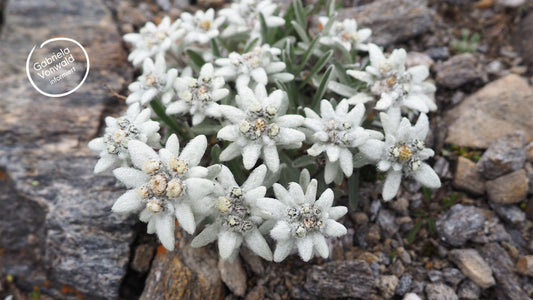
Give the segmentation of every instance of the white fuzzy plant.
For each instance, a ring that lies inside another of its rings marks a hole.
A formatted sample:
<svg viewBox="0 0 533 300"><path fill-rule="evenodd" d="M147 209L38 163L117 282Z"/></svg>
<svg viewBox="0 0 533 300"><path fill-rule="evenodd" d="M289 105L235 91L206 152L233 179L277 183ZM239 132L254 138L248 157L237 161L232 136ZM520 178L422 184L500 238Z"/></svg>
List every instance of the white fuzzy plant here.
<svg viewBox="0 0 533 300"><path fill-rule="evenodd" d="M130 106L125 116L115 118L107 117L105 135L90 142L89 147L101 154L94 173L99 173L115 167L113 174L128 189L115 203L111 210L120 213L138 213L150 233L156 233L165 249L173 250L175 246L175 219L188 234L196 235L191 244L199 248L217 240L220 257L229 260L236 259L243 244L265 260L282 261L296 249L302 259L307 262L316 254L326 258L330 255L327 239L344 235L348 231L338 220L348 212L346 206L333 206L335 191L347 179L349 193L357 188L352 185L354 169L370 163L386 174L382 195L384 202L393 199L399 191L402 178L412 179L429 188L440 188L440 179L425 161L435 153L423 144L430 127L426 113L437 109L433 98L435 86L427 80L429 72L426 66L405 67L406 51L398 48L388 56L376 45L366 42L371 39L371 29L359 29L355 19L337 20L333 0L326 4L315 31L308 22L314 10L296 0L283 15L278 6L269 0L239 0L216 13L213 9L184 14L173 22L166 16L158 26L150 22L137 33L129 33L123 38L134 47L128 58L136 66L142 66L142 74L129 86L130 94L125 102ZM273 253L269 240L277 243Z"/></svg>

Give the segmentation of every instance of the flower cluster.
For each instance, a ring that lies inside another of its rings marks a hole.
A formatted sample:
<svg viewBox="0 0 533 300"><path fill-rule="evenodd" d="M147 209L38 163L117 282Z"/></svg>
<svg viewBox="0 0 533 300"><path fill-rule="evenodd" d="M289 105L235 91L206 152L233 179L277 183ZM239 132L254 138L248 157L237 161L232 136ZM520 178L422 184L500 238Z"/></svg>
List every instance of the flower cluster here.
<svg viewBox="0 0 533 300"><path fill-rule="evenodd" d="M424 66L405 67L406 50L398 49L387 55L376 45L367 42L372 30L358 27L355 19L337 20L332 1L326 6L327 15L319 17L319 30L314 37L307 30L312 9L295 0L290 14L284 15L278 6L269 0L239 0L217 12L213 9L182 14L174 23L166 16L158 26L149 22L137 33L128 34L123 38L133 46L129 59L136 66L141 66L141 75L129 86L128 109L125 115L118 118L107 117L104 135L91 141L88 146L101 154L94 171L98 173L115 168L112 173L128 190L116 201L112 209L119 213L138 213L150 233L156 233L165 249L175 249L175 222L186 232L195 236L191 243L192 247L201 247L216 241L221 259L234 261L243 245L266 260L282 261L294 251L306 262L316 254L327 259L330 253L327 239L340 237L348 232L341 221L348 208L334 205L335 195L350 195L357 191L355 169L371 163L385 176L382 198L386 201L393 199L399 191L402 179L414 180L429 188L440 188L440 180L426 161L435 153L424 145L429 126L427 113L436 109L433 97L435 86L427 80L430 71ZM365 70L352 68L367 63ZM180 142L187 145L180 151Z"/></svg>

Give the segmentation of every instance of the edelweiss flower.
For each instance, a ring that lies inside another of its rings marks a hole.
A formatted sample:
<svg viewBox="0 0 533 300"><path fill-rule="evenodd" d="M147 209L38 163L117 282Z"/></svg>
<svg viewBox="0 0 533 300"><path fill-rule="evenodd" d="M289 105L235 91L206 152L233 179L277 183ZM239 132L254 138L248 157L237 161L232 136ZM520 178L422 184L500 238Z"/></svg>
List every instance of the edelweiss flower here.
<svg viewBox="0 0 533 300"><path fill-rule="evenodd" d="M280 49L265 44L261 47L257 47L252 51L247 53L241 54L234 52L230 53L228 58L221 58L216 60L215 63L222 67L214 73L218 76L222 76L227 80L235 80L237 87L246 86L250 83L250 78L262 85L266 85L270 81L278 80L282 82L286 82L294 79L293 75L284 71L286 67L285 63L280 61L277 56L281 53Z"/></svg>
<svg viewBox="0 0 533 300"><path fill-rule="evenodd" d="M211 8L204 12L205 11L197 10L194 16L187 12L183 12L180 17L183 22L182 24L182 28L185 29L186 33L184 40L189 43L197 42L201 44L206 44L213 38L217 37L219 33L218 27L224 22L224 17L219 17L215 19L215 10Z"/></svg>
<svg viewBox="0 0 533 300"><path fill-rule="evenodd" d="M386 110L389 115L394 118L400 118L400 107L404 107L416 110L425 113L436 110L438 108L430 96L435 92L435 86L431 83L423 81L429 76L429 71L427 67L422 65L412 67L406 70L405 65L406 53L404 49L395 49L390 56L386 57L378 46L369 43L368 47L371 66L366 67L365 71L348 70L346 73L357 79L365 82L369 85L371 93L380 98L376 105L376 109L381 110Z"/></svg>
<svg viewBox="0 0 533 300"><path fill-rule="evenodd" d="M236 100L239 108L226 105L220 105L221 114L232 123L219 130L217 137L221 139L233 142L220 154L220 161L228 161L242 154L244 167L249 170L255 165L261 155L264 162L271 171L276 172L279 168L278 148L300 148L305 138L305 134L293 128L303 125L304 117L299 115L284 115L288 105L287 95L282 90L276 90L268 96L264 85L258 84L255 89L255 94L249 87L241 87Z"/></svg>
<svg viewBox="0 0 533 300"><path fill-rule="evenodd" d="M325 169L325 182L328 184L335 180L338 181L342 180L342 172L349 178L353 172L353 155L350 149L356 148L367 142L369 138L382 139L381 133L374 131L365 129L360 126L363 120L365 109L363 104L359 104L349 112L348 100L342 100L334 110L330 102L326 100L321 100L321 117L309 108L305 108L306 118L304 125L309 128L314 132L313 137L314 143L312 147L307 150L310 155L316 156L325 151L327 155L327 159Z"/></svg>
<svg viewBox="0 0 533 300"><path fill-rule="evenodd" d="M133 62L133 65L138 66L147 58L156 56L158 54L164 54L172 45L175 41L182 37L185 32L184 30L180 28L181 21L177 21L171 24L170 17L165 17L158 26L151 22L146 23L144 27L140 29L140 33L130 33L123 36L124 40L129 43L133 44L134 50L129 54L128 59Z"/></svg>
<svg viewBox="0 0 533 300"><path fill-rule="evenodd" d="M94 172L99 173L119 164L126 166L130 164L130 156L128 150L128 145L131 140L137 140L154 147L158 147L160 139L159 130L159 123L150 120L151 110L147 108L141 111L139 103L135 103L128 108L126 115L119 118L106 117L105 121L107 126L103 137L96 138L89 142L88 147L93 150L100 152L100 160L95 164Z"/></svg>
<svg viewBox="0 0 533 300"><path fill-rule="evenodd" d="M216 118L220 118L219 106L216 102L230 94L228 89L222 88L225 83L223 77L214 77L214 70L213 65L209 63L204 65L201 69L198 79L187 77L181 77L176 79L175 88L177 92L178 100L170 104L166 110L166 114L182 114L188 111L192 118L193 125L199 125L207 116Z"/></svg>
<svg viewBox="0 0 533 300"><path fill-rule="evenodd" d="M174 93L172 88L174 82L177 77L178 71L173 68L167 71L165 59L161 54L156 59L155 63L149 58L146 59L143 64L143 74L136 79L138 80L127 86L131 93L126 99L126 103L129 104L139 102L144 105L150 102L156 97L160 96L162 101L166 103L170 100Z"/></svg>
<svg viewBox="0 0 533 300"><path fill-rule="evenodd" d="M368 45L362 43L365 41L371 36L371 29L366 28L358 30L356 19L346 19L341 22L337 21L333 21L329 28L324 28L329 22L330 18L322 16L323 17L319 17L319 27L322 31L319 40L320 43L331 47L338 45L342 46L346 51L350 51L352 48L365 51L368 49Z"/></svg>
<svg viewBox="0 0 533 300"><path fill-rule="evenodd" d="M386 173L386 177L383 189L383 200L388 201L395 197L400 186L402 175L413 178L424 186L431 188L439 188L441 184L439 177L431 167L423 161L434 155L434 150L425 147L424 142L429 129L429 124L426 114L421 114L413 127L407 118L403 118L399 124L392 118L384 113L380 113L381 120L385 133L385 142L377 142L367 148L366 153L372 153L373 157L360 157L356 164L361 165L366 161L379 160L377 166L379 170Z"/></svg>
<svg viewBox="0 0 533 300"><path fill-rule="evenodd" d="M214 183L210 180L203 178L208 175L208 169L198 165L207 147L206 137L202 135L192 139L180 154L178 137L172 134L167 141L166 147L160 150L158 155L152 148L141 142L133 141L129 142L129 150L134 168L119 168L114 171L114 175L130 189L116 201L112 208L114 212L125 213L141 211L139 217L141 221L148 223L147 229L148 233L156 232L163 246L169 250L173 250L175 241L174 236L174 223L175 217L183 229L190 234L194 232L196 225L192 209L194 202L204 197L213 191Z"/></svg>
<svg viewBox="0 0 533 300"><path fill-rule="evenodd" d="M334 196L332 189L328 189L322 193L318 200L316 200L317 182L314 178L308 185L304 194L303 187L296 183L290 183L288 191L276 182L273 187L277 199L264 198L256 202L266 218L278 220L276 224L269 234L278 242L274 254L274 261L279 262L285 259L296 245L300 256L305 261L309 261L313 255L313 248L317 251L319 255L325 258L329 257L329 250L325 237L338 237L347 234L346 227L335 221L347 213L347 208L342 206L332 207Z"/></svg>
<svg viewBox="0 0 533 300"><path fill-rule="evenodd" d="M267 170L266 166L262 165L253 171L243 185L239 187L234 178L233 173L224 165L216 180L221 184L222 192L216 203L216 209L217 213L215 222L207 226L190 244L194 247L202 247L218 239L218 246L221 259L233 261L237 257L242 242L255 253L267 260L272 260L272 253L267 243L258 228L264 220L254 214L254 208L258 199L263 198L266 192L266 188L262 186Z"/></svg>
<svg viewBox="0 0 533 300"><path fill-rule="evenodd" d="M272 14L277 10L278 5L269 0L258 1L252 0L240 0L232 3L230 7L220 10L219 14L226 17L226 19L229 24L227 28L223 31L222 36L226 38L235 35L249 32L252 40L253 39L260 36L260 15L263 15L266 25L271 28L283 26L285 24L285 20L281 17Z"/></svg>

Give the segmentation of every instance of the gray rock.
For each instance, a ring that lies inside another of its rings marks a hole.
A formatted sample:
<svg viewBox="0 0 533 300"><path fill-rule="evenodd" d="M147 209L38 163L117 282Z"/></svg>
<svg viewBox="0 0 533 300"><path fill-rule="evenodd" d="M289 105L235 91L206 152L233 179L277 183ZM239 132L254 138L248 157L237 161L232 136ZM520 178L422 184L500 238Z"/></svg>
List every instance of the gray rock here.
<svg viewBox="0 0 533 300"><path fill-rule="evenodd" d="M517 276L514 271L514 266L507 252L497 243L485 244L481 249L481 254L488 263L491 268L496 279L496 285L494 289L494 292L498 300L526 300L530 299L527 294L522 288Z"/></svg>
<svg viewBox="0 0 533 300"><path fill-rule="evenodd" d="M465 278L465 276L459 269L453 268L444 268L442 272L443 272L443 276L445 281L455 287Z"/></svg>
<svg viewBox="0 0 533 300"><path fill-rule="evenodd" d="M6 17L0 38L1 101L0 110L0 168L2 176L0 182L0 246L4 251L0 258L3 274L12 274L20 288L30 290L35 286L42 287L41 292L62 300L70 296L61 291L65 285L74 287L79 294L93 299L118 297L119 287L127 266L133 237L133 218L110 213L110 207L124 191L115 186L115 180L110 176L96 176L91 172L98 157L86 147L87 141L96 136L103 111L112 103L108 89L122 90L132 75L119 34L110 12L102 0L97 0L90 3L64 0L26 0L22 1L9 1L5 8ZM57 35L75 37L87 50L91 58L90 76L79 90L66 97L54 99L38 94L28 82L23 66L29 51L37 43L43 42L45 38Z"/></svg>
<svg viewBox="0 0 533 300"><path fill-rule="evenodd" d="M455 188L468 192L475 195L483 195L485 191L485 181L483 177L479 174L476 168L476 164L470 160L464 157L460 156L457 161L456 172L452 183Z"/></svg>
<svg viewBox="0 0 533 300"><path fill-rule="evenodd" d="M427 297L428 300L458 300L458 298L454 290L450 287L446 285L441 283L436 283L438 284L427 284L425 290Z"/></svg>
<svg viewBox="0 0 533 300"><path fill-rule="evenodd" d="M525 138L524 132L520 131L516 131L502 136L492 143L489 147L483 154L477 164L478 172L488 179L494 179L501 176L523 168L526 159Z"/></svg>
<svg viewBox="0 0 533 300"><path fill-rule="evenodd" d="M164 299L218 299L224 297L224 290L220 274L217 268L217 260L218 254L213 249L208 247L198 248L192 248L189 244L183 237L186 234L177 230L177 234L179 249L176 251L159 253L155 258L145 283L145 288L140 298L141 300Z"/></svg>
<svg viewBox="0 0 533 300"><path fill-rule="evenodd" d="M509 223L519 225L523 222L524 222L526 218L525 216L525 212L515 205L505 205L491 204L491 206L501 219Z"/></svg>
<svg viewBox="0 0 533 300"><path fill-rule="evenodd" d="M440 218L436 221L437 231L441 239L454 246L460 246L467 242L466 241L475 236L478 231L482 229L485 221L485 218L481 209L473 206L464 206L461 204L456 204Z"/></svg>
<svg viewBox="0 0 533 300"><path fill-rule="evenodd" d="M445 158L441 156L435 163L433 167L433 168L437 174L438 174L441 179L451 179L454 177L451 173L450 167L450 163Z"/></svg>
<svg viewBox="0 0 533 300"><path fill-rule="evenodd" d="M500 223L499 218L495 217L486 220L483 231L478 233L478 234L471 238L472 242L483 244L494 242L504 241L508 241L513 240L511 236L504 226Z"/></svg>
<svg viewBox="0 0 533 300"><path fill-rule="evenodd" d="M489 266L483 259L475 249L455 249L449 252L450 260L454 262L461 270L463 273L478 285L483 288L489 288L495 284L495 280L492 274L491 268Z"/></svg>
<svg viewBox="0 0 533 300"><path fill-rule="evenodd" d="M403 274L399 279L399 281L395 291L395 294L399 296L403 296L410 290L412 282L412 278L411 275L407 274Z"/></svg>
<svg viewBox="0 0 533 300"><path fill-rule="evenodd" d="M437 270L431 270L427 272L428 279L433 283L440 282L441 282L443 278L443 275L441 271Z"/></svg>
<svg viewBox="0 0 533 300"><path fill-rule="evenodd" d="M370 221L373 222L375 221L382 206L380 200L375 200L371 203L370 210Z"/></svg>
<svg viewBox="0 0 533 300"><path fill-rule="evenodd" d="M364 260L350 260L346 261L333 261L320 266L316 265L311 267L307 274L307 279L304 287L312 294L318 297L331 298L342 297L369 298L372 294L376 294L376 283L369 266Z"/></svg>
<svg viewBox="0 0 533 300"><path fill-rule="evenodd" d="M378 224L379 224L383 232L385 237L390 237L396 233L399 229L399 225L396 223L396 219L394 213L393 214L390 210L384 209L382 209L379 214L377 220Z"/></svg>
<svg viewBox="0 0 533 300"><path fill-rule="evenodd" d="M394 295L397 285L398 287L399 279L394 275L381 275L377 280L377 286L380 291L382 296L386 299L390 299Z"/></svg>
<svg viewBox="0 0 533 300"><path fill-rule="evenodd" d="M469 300L476 300L480 298L481 290L481 288L472 281L470 280L465 280L459 287L458 291L458 295L460 299Z"/></svg>
<svg viewBox="0 0 533 300"><path fill-rule="evenodd" d="M498 138L508 133L518 130L524 131L526 135L526 142L533 141L533 117L533 90L524 79L516 75L509 75L490 83L463 101L456 107L446 113L446 123L449 124L446 143L473 148L486 148Z"/></svg>
<svg viewBox="0 0 533 300"><path fill-rule="evenodd" d="M446 88L454 89L475 81L480 81L483 76L483 72L477 59L472 53L467 53L454 56L442 63L436 65L435 70L437 74L436 79L437 84Z"/></svg>
<svg viewBox="0 0 533 300"><path fill-rule="evenodd" d="M365 5L339 10L338 13L340 19L349 18L355 18L358 23L358 27L362 28L367 27L373 30L371 38L372 42L385 47L389 45L408 40L427 32L432 28L434 12L427 7L427 0L378 0Z"/></svg>
<svg viewBox="0 0 533 300"><path fill-rule="evenodd" d="M524 62L529 68L533 67L533 58L531 54L533 50L533 42L530 37L533 35L533 13L530 11L526 17L520 20L516 26L516 30L513 34L512 39L513 43L513 47L520 55Z"/></svg>
<svg viewBox="0 0 533 300"><path fill-rule="evenodd" d="M508 174L497 178L497 179L486 182L487 192L489 200L498 204L512 204L521 202L526 198L529 186L529 180L526 174L525 170L521 169Z"/></svg>
<svg viewBox="0 0 533 300"><path fill-rule="evenodd" d="M226 260L219 259L218 266L222 280L234 295L242 297L244 296L246 291L247 285L247 277L242 265L241 259L237 258L234 262L224 261Z"/></svg>
<svg viewBox="0 0 533 300"><path fill-rule="evenodd" d="M530 142L526 147L526 161L531 162L533 162L533 142Z"/></svg>
<svg viewBox="0 0 533 300"><path fill-rule="evenodd" d="M533 50L533 42L530 38L533 34L533 13L529 12L527 16L521 19L516 26L517 30L513 33L512 38L513 48L518 52L525 63L531 68L533 65L533 58L531 54Z"/></svg>
<svg viewBox="0 0 533 300"><path fill-rule="evenodd" d="M450 54L448 47L434 47L426 50L425 53L429 56L434 60L436 61L445 60L449 58Z"/></svg>

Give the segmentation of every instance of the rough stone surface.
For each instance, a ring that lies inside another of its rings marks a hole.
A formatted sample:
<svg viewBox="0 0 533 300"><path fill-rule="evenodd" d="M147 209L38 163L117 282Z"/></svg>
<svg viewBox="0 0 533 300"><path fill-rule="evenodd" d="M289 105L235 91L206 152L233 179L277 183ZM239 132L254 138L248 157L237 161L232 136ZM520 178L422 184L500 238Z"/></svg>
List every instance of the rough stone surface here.
<svg viewBox="0 0 533 300"><path fill-rule="evenodd" d="M498 216L506 222L519 225L526 220L525 212L521 210L518 206L514 205L504 205L492 204L491 206L493 209L498 215Z"/></svg>
<svg viewBox="0 0 533 300"><path fill-rule="evenodd" d="M481 290L481 288L472 281L470 280L465 280L460 286L458 290L458 295L460 299L469 300L476 300L480 298Z"/></svg>
<svg viewBox="0 0 533 300"><path fill-rule="evenodd" d="M351 8L343 9L338 12L340 19L349 18L355 18L360 28L368 27L373 30L371 38L372 42L384 47L395 43L404 41L427 32L432 28L434 12L427 7L427 0L379 0L368 4Z"/></svg>
<svg viewBox="0 0 533 300"><path fill-rule="evenodd" d="M457 165L455 175L453 181L453 186L458 189L471 193L475 195L483 195L485 191L485 181L483 177L479 174L476 168L476 164L470 160L464 157L460 156L457 161Z"/></svg>
<svg viewBox="0 0 533 300"><path fill-rule="evenodd" d="M483 73L475 56L470 53L463 54L454 56L444 62L439 64L435 67L437 84L446 88L454 89L462 86L466 84L477 80L481 80Z"/></svg>
<svg viewBox="0 0 533 300"><path fill-rule="evenodd" d="M145 288L140 298L141 300L176 299L218 299L224 296L223 287L220 274L217 268L217 259L218 255L213 249L208 247L200 248L193 248L182 239L178 239L179 248L172 252L161 253L157 255L152 263L151 269L145 284Z"/></svg>
<svg viewBox="0 0 533 300"><path fill-rule="evenodd" d="M529 180L526 174L525 170L521 169L511 173L500 177L494 180L488 181L486 183L488 197L490 201L500 204L509 204L518 203L522 201L526 198L529 186Z"/></svg>
<svg viewBox="0 0 533 300"><path fill-rule="evenodd" d="M526 300L530 299L527 294L522 288L515 273L513 264L507 252L497 243L491 243L483 246L480 252L491 268L496 280L496 285L494 289L494 292L498 300Z"/></svg>
<svg viewBox="0 0 533 300"><path fill-rule="evenodd" d="M533 276L533 255L527 255L529 256L524 256L519 258L517 262L516 267L517 271L521 274L529 276Z"/></svg>
<svg viewBox="0 0 533 300"><path fill-rule="evenodd" d="M240 258L238 258L233 262L226 261L219 258L218 267L222 280L231 291L235 295L240 297L244 296L246 291L247 285L246 283L247 279L246 274L243 268L242 263Z"/></svg>
<svg viewBox="0 0 533 300"><path fill-rule="evenodd" d="M365 261L359 260L353 260L349 261L338 261L330 262L320 266L313 266L308 272L305 287L310 293L318 297L332 298L341 297L367 298L372 294L376 294L376 283L369 266Z"/></svg>
<svg viewBox="0 0 533 300"><path fill-rule="evenodd" d="M382 296L386 299L390 298L394 295L396 287L398 286L399 280L395 275L381 275L377 280L377 286L380 291Z"/></svg>
<svg viewBox="0 0 533 300"><path fill-rule="evenodd" d="M483 154L477 164L477 169L482 176L488 179L493 179L517 170L523 168L526 159L525 138L524 132L520 131L515 131L499 138L493 143L489 147Z"/></svg>
<svg viewBox="0 0 533 300"><path fill-rule="evenodd" d="M463 273L478 285L483 288L488 288L495 284L495 280L493 276L492 277L492 272L489 266L483 259L475 249L455 249L451 251L450 250L449 255L450 259L460 268Z"/></svg>
<svg viewBox="0 0 533 300"><path fill-rule="evenodd" d="M132 75L118 31L107 8L101 0L89 3L63 0L8 1L0 40L0 138L0 244L0 273L13 275L20 287L30 290L35 286L41 287L41 292L62 299L75 296L63 293L65 286L70 286L69 290L96 298L116 298L128 261L133 234L131 218L111 213L110 209L114 201L124 191L115 186L115 180L110 176L96 176L91 173L98 157L86 148L87 141L96 136L102 114L111 97L108 89L121 90ZM23 67L28 53L35 44L54 36L65 36L74 38L84 46L91 58L91 71L84 85L74 93L62 98L54 99L41 95L29 84Z"/></svg>
<svg viewBox="0 0 533 300"><path fill-rule="evenodd" d="M526 146L526 160L529 162L533 162L533 141Z"/></svg>
<svg viewBox="0 0 533 300"><path fill-rule="evenodd" d="M395 215L391 211L386 209L382 209L379 213L377 220L377 221L381 228L384 233L385 238L386 237L390 237L394 234L399 230L399 225L394 221L396 220Z"/></svg>
<svg viewBox="0 0 533 300"><path fill-rule="evenodd" d="M150 264L153 258L155 250L155 247L149 244L142 244L137 246L135 250L134 257L131 263L132 269L138 272L143 273L147 272L150 268Z"/></svg>
<svg viewBox="0 0 533 300"><path fill-rule="evenodd" d="M457 286L465 277L463 273L458 269L454 268L447 268L443 269L443 276L445 281L453 286Z"/></svg>
<svg viewBox="0 0 533 300"><path fill-rule="evenodd" d="M412 282L412 278L411 275L407 274L403 274L399 279L399 281L395 291L395 294L401 296L405 295L409 290L411 286Z"/></svg>
<svg viewBox="0 0 533 300"><path fill-rule="evenodd" d="M516 27L517 29L512 37L514 50L515 48L519 54L524 61L530 68L533 67L533 58L530 53L533 53L533 40L529 37L533 36L533 14L530 9L529 14L518 23Z"/></svg>
<svg viewBox="0 0 533 300"><path fill-rule="evenodd" d="M466 99L446 114L446 123L449 124L446 142L460 146L475 148L486 148L494 141L505 134L518 130L525 131L527 143L533 140L533 117L533 90L523 78L512 74L490 83Z"/></svg>
<svg viewBox="0 0 533 300"><path fill-rule="evenodd" d="M480 208L472 206L465 206L461 204L456 204L440 218L436 221L437 231L441 239L454 246L460 246L467 242L466 241L475 236L478 231L482 229L485 221L485 218Z"/></svg>
<svg viewBox="0 0 533 300"><path fill-rule="evenodd" d="M425 290L427 297L428 300L457 300L459 299L452 288L446 285L441 283L436 283L438 284L430 284L426 285Z"/></svg>

